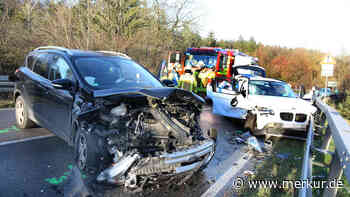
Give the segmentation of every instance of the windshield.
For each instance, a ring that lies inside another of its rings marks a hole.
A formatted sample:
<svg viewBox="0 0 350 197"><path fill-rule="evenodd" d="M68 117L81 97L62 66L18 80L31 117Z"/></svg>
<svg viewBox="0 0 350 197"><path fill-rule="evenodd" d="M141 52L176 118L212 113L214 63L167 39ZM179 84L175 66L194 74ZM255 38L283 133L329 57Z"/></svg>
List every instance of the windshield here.
<svg viewBox="0 0 350 197"><path fill-rule="evenodd" d="M258 76L265 77L265 72L261 69L257 69L253 70L255 69L243 68L238 68L237 71L239 75L248 76Z"/></svg>
<svg viewBox="0 0 350 197"><path fill-rule="evenodd" d="M117 57L108 57L101 56L97 57L79 57L75 59L76 66L79 73L86 83L94 89L106 89L117 88L121 90L125 89L138 88L151 88L162 87L161 83L147 71L141 66L131 60Z"/></svg>
<svg viewBox="0 0 350 197"><path fill-rule="evenodd" d="M255 80L251 80L249 83L249 94L252 95L259 95L272 96L287 97L294 98L298 97L296 95L288 84L283 82L269 81Z"/></svg>
<svg viewBox="0 0 350 197"><path fill-rule="evenodd" d="M215 67L217 60L217 56L205 55L190 55L185 59L187 59L185 65L198 66L199 66L199 62L203 61L202 62L208 67L211 68Z"/></svg>

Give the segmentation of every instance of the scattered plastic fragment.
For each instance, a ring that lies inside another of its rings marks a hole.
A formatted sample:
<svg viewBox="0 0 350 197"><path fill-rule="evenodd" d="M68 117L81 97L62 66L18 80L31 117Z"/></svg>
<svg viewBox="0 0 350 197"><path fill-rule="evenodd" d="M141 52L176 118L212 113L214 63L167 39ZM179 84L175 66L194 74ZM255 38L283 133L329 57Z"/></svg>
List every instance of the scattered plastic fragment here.
<svg viewBox="0 0 350 197"><path fill-rule="evenodd" d="M236 137L235 139L236 143L240 144L245 143L247 142L243 139L239 137Z"/></svg>
<svg viewBox="0 0 350 197"><path fill-rule="evenodd" d="M250 176L254 175L254 172L249 170L247 170L242 173L246 176Z"/></svg>
<svg viewBox="0 0 350 197"><path fill-rule="evenodd" d="M250 137L252 136L249 131L247 132L246 132L240 135L239 137L240 137L245 140L246 140Z"/></svg>
<svg viewBox="0 0 350 197"><path fill-rule="evenodd" d="M247 139L247 144L256 150L261 153L263 152L259 143L256 137L254 136L252 136Z"/></svg>
<svg viewBox="0 0 350 197"><path fill-rule="evenodd" d="M258 160L264 160L266 158L265 155L255 155L255 158Z"/></svg>

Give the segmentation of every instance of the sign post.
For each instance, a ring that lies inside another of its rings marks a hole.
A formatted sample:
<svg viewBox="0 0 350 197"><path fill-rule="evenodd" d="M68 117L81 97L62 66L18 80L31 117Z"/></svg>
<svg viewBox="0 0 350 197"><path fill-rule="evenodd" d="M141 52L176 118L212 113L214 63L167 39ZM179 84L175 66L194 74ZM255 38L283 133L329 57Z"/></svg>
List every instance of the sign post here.
<svg viewBox="0 0 350 197"><path fill-rule="evenodd" d="M336 63L333 57L328 55L324 59L321 63L322 68L321 75L322 76L326 77L325 88L325 93L327 92L328 84L328 77L332 77L333 75L334 70L334 66Z"/></svg>

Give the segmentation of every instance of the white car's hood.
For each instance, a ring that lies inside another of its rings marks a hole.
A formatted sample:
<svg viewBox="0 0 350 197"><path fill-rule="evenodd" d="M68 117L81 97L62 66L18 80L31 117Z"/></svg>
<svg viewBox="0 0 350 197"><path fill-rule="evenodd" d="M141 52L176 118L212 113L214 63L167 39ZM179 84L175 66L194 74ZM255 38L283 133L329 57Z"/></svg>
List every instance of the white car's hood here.
<svg viewBox="0 0 350 197"><path fill-rule="evenodd" d="M313 113L317 110L316 109L315 107L310 104L312 103L303 100L299 98L279 97L275 96L267 96L253 95L249 95L248 98L253 108L254 107L256 106L261 107L265 107L271 109L273 109L279 111L290 111L303 112L309 114L309 113Z"/></svg>

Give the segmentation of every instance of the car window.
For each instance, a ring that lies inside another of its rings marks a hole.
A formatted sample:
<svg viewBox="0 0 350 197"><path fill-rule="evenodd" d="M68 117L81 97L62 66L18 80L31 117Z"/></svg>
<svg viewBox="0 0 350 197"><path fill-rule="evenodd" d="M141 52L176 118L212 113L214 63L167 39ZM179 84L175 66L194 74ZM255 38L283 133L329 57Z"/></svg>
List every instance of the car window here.
<svg viewBox="0 0 350 197"><path fill-rule="evenodd" d="M33 72L34 72L43 77L48 78L48 68L49 54L40 54L35 62L34 69L33 67Z"/></svg>
<svg viewBox="0 0 350 197"><path fill-rule="evenodd" d="M215 67L217 60L217 56L209 55L187 55L185 65L198 66L199 66L199 63L202 62L208 67L211 68ZM222 59L221 61L223 61Z"/></svg>
<svg viewBox="0 0 350 197"><path fill-rule="evenodd" d="M142 88L149 88L162 87L162 84L152 75L146 70L135 62L134 61L117 57L79 57L75 59L75 64L78 72L84 80L90 86L95 89L106 89L115 88L119 89Z"/></svg>
<svg viewBox="0 0 350 197"><path fill-rule="evenodd" d="M52 61L50 61L49 66L50 72L49 76L49 80L65 79L69 79L73 81L73 74L68 64L63 57L59 56L53 56Z"/></svg>

